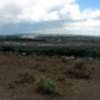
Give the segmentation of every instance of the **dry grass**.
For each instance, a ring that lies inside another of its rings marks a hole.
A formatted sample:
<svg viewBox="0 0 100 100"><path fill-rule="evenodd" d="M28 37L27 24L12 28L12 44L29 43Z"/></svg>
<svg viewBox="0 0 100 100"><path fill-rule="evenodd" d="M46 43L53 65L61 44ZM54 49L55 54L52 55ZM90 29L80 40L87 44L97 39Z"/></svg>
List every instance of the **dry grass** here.
<svg viewBox="0 0 100 100"><path fill-rule="evenodd" d="M77 63L77 59L65 60L63 62L62 57L52 56L53 57L43 56L26 56L8 55L0 55L0 91L2 91L0 94L0 99L3 100L14 100L18 99L25 100L51 100L52 97L52 100L66 100L67 97L70 97L70 94L74 99L74 91L76 91L75 87L76 88L77 86L77 91L80 91L80 85L86 84L89 84L85 82L88 80L80 80L76 78L77 77L72 78L66 75L66 72L68 72L68 70L74 67L73 73L77 74L75 73L76 69L78 69L79 72L78 73L80 77L80 73L82 74L85 72L80 72L84 70L87 71L88 69L85 69L81 66L87 66L90 68L89 71L90 72L91 67L93 67L98 68L100 61L98 60L90 61L92 62L87 61L83 63ZM43 95L36 92L37 87L36 82L36 81L40 79L41 77L45 77L56 81L58 91L63 94L63 97L55 96L55 97ZM93 74L94 77L96 75L94 74ZM95 73L95 70L93 70L94 72ZM93 80L92 78L91 81ZM83 77L82 75L81 77ZM70 98L69 100L71 100Z"/></svg>
<svg viewBox="0 0 100 100"><path fill-rule="evenodd" d="M68 73L70 77L75 78L86 79L90 79L92 76L92 72L93 72L95 68L92 66L91 65L89 66L85 65L87 64L87 61L81 60L82 61L77 61L74 66L67 71L67 73Z"/></svg>

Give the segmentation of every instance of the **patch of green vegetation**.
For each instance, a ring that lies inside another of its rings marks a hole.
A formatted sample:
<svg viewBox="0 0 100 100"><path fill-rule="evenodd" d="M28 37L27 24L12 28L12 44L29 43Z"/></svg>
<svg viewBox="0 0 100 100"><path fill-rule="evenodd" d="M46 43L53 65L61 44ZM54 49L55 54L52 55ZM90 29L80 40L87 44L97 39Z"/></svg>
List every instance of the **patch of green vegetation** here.
<svg viewBox="0 0 100 100"><path fill-rule="evenodd" d="M83 57L100 57L100 48L88 48L74 47L57 47L53 46L49 47L50 46L42 47L33 46L35 47L30 47L26 46L28 47L20 46L1 46L0 48L0 52L5 52L3 53L7 52L5 53L9 52L7 53L11 52L17 54L26 56L30 55L34 55L34 54L39 55L43 55L54 56L54 55L61 56L63 55L66 56L64 55L68 56Z"/></svg>
<svg viewBox="0 0 100 100"><path fill-rule="evenodd" d="M55 94L56 92L56 84L53 80L49 79L41 78L37 84L38 92L45 94Z"/></svg>

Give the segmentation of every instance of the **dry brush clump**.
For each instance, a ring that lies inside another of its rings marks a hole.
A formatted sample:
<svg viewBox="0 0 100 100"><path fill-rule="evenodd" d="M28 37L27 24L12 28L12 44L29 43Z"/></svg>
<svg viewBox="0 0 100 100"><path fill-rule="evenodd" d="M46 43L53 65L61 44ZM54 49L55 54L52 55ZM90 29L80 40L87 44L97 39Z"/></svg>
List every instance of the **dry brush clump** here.
<svg viewBox="0 0 100 100"><path fill-rule="evenodd" d="M92 66L88 66L84 65L88 62L84 61L79 61L77 62L76 62L74 66L67 71L67 73L70 77L74 78L85 79L90 79L92 75L92 73L94 69Z"/></svg>
<svg viewBox="0 0 100 100"><path fill-rule="evenodd" d="M8 87L13 89L14 88L19 85L27 84L31 83L35 81L35 77L31 74L27 72L24 73L19 75L21 76L15 80L10 82L9 84L8 82Z"/></svg>
<svg viewBox="0 0 100 100"><path fill-rule="evenodd" d="M19 79L14 82L17 84L30 83L34 81L35 81L35 77L31 74L27 72L26 72L22 74L21 74Z"/></svg>

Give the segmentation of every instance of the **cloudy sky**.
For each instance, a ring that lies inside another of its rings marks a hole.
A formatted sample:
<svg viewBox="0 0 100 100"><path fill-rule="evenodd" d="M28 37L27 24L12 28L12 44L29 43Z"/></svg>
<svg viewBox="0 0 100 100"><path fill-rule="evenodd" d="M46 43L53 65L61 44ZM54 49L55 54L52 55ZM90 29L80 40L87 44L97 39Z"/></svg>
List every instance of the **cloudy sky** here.
<svg viewBox="0 0 100 100"><path fill-rule="evenodd" d="M0 0L0 34L10 34L15 33L13 34L26 33L38 33L55 34L53 33L60 34L72 34L77 35L75 34L86 35L95 35L100 36L100 0Z"/></svg>

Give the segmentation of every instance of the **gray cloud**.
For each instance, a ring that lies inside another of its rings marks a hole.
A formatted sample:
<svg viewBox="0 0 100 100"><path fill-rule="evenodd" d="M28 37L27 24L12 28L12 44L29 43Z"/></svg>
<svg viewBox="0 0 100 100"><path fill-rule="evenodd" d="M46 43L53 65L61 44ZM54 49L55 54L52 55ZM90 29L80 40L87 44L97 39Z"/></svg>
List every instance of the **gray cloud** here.
<svg viewBox="0 0 100 100"><path fill-rule="evenodd" d="M3 7L5 8L0 9L0 22L3 23L10 23L15 22L13 23L17 22L18 18L21 13L21 11L19 7L15 5L11 4L10 5Z"/></svg>
<svg viewBox="0 0 100 100"><path fill-rule="evenodd" d="M15 33L28 33L41 32L39 31L44 32L42 31L46 30L50 29L49 30L51 29L60 28L64 27L64 25L66 22L66 20L62 20L58 21L51 21L43 22L35 23L31 22L33 23L29 22L23 22L17 23L13 24L15 23L4 24L0 25L0 33L8 34Z"/></svg>

